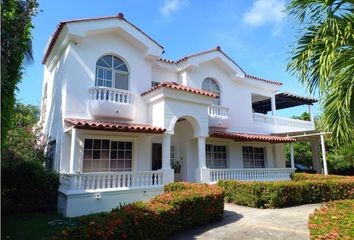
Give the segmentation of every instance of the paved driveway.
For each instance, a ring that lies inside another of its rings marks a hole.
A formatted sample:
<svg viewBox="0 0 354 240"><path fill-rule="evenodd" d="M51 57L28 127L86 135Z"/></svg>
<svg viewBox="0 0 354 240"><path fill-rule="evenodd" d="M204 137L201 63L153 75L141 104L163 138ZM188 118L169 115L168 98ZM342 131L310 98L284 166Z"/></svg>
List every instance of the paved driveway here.
<svg viewBox="0 0 354 240"><path fill-rule="evenodd" d="M284 239L289 240L302 240L309 239L309 231L307 225L309 214L313 212L315 209L320 207L320 204L311 204L292 207L279 209L260 209L252 208L230 204L225 204L225 212L222 220L208 225L173 236L171 239L176 240L201 239L204 240L210 239L257 240L280 240Z"/></svg>

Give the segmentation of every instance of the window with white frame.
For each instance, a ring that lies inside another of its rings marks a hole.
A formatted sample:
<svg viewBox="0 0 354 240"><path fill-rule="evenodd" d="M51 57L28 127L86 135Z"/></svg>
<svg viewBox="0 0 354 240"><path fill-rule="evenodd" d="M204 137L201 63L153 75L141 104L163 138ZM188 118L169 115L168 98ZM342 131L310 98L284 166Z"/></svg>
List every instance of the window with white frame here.
<svg viewBox="0 0 354 240"><path fill-rule="evenodd" d="M53 169L54 165L55 158L56 146L56 140L53 140L48 143L47 149L46 160L45 164L48 169Z"/></svg>
<svg viewBox="0 0 354 240"><path fill-rule="evenodd" d="M226 153L226 146L207 144L206 145L206 164L208 168L218 169L227 168L227 163L226 165L227 160Z"/></svg>
<svg viewBox="0 0 354 240"><path fill-rule="evenodd" d="M84 144L83 170L83 172L106 172L110 171L114 172L121 171L132 171L132 156L133 146L132 142L126 141L119 141L104 139L85 139Z"/></svg>
<svg viewBox="0 0 354 240"><path fill-rule="evenodd" d="M107 55L102 57L97 61L96 66L96 77L95 86L100 86L128 90L129 86L128 80L129 72L127 66L124 61L117 57L111 55Z"/></svg>
<svg viewBox="0 0 354 240"><path fill-rule="evenodd" d="M175 146L171 145L170 148L170 161L171 167L172 169L175 163Z"/></svg>
<svg viewBox="0 0 354 240"><path fill-rule="evenodd" d="M244 168L264 168L265 166L265 148L259 147L245 146L244 145L242 149L243 151L243 156Z"/></svg>
<svg viewBox="0 0 354 240"><path fill-rule="evenodd" d="M220 90L219 86L215 80L211 78L205 78L202 84L202 89L208 91L212 92L217 94L219 96L214 100L213 104L218 105L220 105Z"/></svg>

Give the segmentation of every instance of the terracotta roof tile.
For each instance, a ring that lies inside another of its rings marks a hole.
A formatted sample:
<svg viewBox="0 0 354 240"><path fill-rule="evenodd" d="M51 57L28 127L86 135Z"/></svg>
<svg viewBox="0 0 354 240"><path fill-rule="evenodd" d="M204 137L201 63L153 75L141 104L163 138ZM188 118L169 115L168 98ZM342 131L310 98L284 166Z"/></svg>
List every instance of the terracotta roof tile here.
<svg viewBox="0 0 354 240"><path fill-rule="evenodd" d="M271 81L273 80L268 80L258 77L247 74L245 74L246 77L261 81L262 81L273 84L278 85L282 85L282 84L281 82Z"/></svg>
<svg viewBox="0 0 354 240"><path fill-rule="evenodd" d="M240 141L257 142L261 142L280 143L287 143L296 141L296 139L292 138L276 136L268 135L251 134L221 131L210 131L209 134L210 137L221 138L225 138L232 139L235 141Z"/></svg>
<svg viewBox="0 0 354 240"><path fill-rule="evenodd" d="M69 20L61 21L58 25L51 39L47 48L44 56L42 60L42 64L45 64L46 61L49 56L49 55L57 40L61 31L67 22L68 23L78 22L87 21L101 20L108 19L118 19L123 20L147 37L163 49L164 47L161 45L156 41L149 36L139 28L132 23L126 19L122 13L120 13L115 16L108 16L100 17L86 18Z"/></svg>
<svg viewBox="0 0 354 240"><path fill-rule="evenodd" d="M65 121L67 123L73 125L78 128L87 129L102 130L106 130L122 132L146 133L155 133L160 134L164 133L166 129L149 125L143 124L122 123L110 121L104 121L94 120L84 119L70 118L66 118Z"/></svg>
<svg viewBox="0 0 354 240"><path fill-rule="evenodd" d="M174 82L163 82L148 90L141 94L142 96L147 94L160 88L164 87L173 89L178 90L185 91L197 94L204 95L210 97L214 97L214 98L218 97L218 95L212 92L207 91L199 89L181 85Z"/></svg>

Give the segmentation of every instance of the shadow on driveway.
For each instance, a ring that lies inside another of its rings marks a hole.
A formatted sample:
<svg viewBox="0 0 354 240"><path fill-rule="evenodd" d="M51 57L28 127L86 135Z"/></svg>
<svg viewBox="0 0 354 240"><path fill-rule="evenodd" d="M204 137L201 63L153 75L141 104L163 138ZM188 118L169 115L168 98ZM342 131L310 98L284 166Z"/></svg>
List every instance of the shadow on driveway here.
<svg viewBox="0 0 354 240"><path fill-rule="evenodd" d="M234 223L240 220L243 216L243 215L236 213L232 211L224 210L224 213L222 219L216 222L210 223L211 224L204 225L195 229L189 230L175 235L169 238L171 240L188 240L197 239L198 235L200 235L212 229L215 229L221 227L225 227L226 225Z"/></svg>

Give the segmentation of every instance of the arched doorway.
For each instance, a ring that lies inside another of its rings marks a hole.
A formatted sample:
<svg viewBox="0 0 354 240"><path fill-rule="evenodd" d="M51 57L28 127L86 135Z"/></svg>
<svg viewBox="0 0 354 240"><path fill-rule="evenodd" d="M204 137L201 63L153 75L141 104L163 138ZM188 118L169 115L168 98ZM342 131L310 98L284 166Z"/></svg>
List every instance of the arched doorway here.
<svg viewBox="0 0 354 240"><path fill-rule="evenodd" d="M180 117L176 122L174 126L174 133L171 137L171 164L175 170L175 181L183 181L194 182L196 181L195 174L195 170L198 166L198 161L197 140L196 136L198 136L199 132L199 123L192 117L187 116L183 117Z"/></svg>

